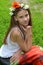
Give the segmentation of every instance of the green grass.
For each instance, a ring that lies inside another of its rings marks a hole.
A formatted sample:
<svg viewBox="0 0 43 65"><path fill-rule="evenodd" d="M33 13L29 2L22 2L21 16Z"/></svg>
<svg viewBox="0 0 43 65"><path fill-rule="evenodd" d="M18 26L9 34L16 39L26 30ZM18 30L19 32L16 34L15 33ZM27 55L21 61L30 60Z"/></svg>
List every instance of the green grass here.
<svg viewBox="0 0 43 65"><path fill-rule="evenodd" d="M10 4L9 0L3 0L5 1L1 0L0 1L0 47L2 44L3 39L8 27L9 23L10 16L9 15L9 10Z"/></svg>
<svg viewBox="0 0 43 65"><path fill-rule="evenodd" d="M34 44L38 45L43 46L43 0L33 0L35 1L32 0L30 1L28 2L30 2L30 6L32 17L33 29L32 28L33 32L33 44Z"/></svg>
<svg viewBox="0 0 43 65"><path fill-rule="evenodd" d="M32 26L33 38L33 44L34 44L38 45L43 46L43 0L29 0L30 8L32 17L32 21L33 27ZM9 8L11 4L11 1L7 0L0 0L0 47L2 44L2 42L7 30L9 26L10 21Z"/></svg>

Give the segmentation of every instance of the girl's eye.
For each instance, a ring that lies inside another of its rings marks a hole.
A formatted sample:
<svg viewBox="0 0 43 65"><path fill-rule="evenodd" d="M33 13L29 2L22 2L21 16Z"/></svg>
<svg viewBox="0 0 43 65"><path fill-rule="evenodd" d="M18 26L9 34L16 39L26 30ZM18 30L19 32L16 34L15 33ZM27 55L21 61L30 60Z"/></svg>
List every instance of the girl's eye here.
<svg viewBox="0 0 43 65"><path fill-rule="evenodd" d="M23 16L18 17L21 18L23 18Z"/></svg>
<svg viewBox="0 0 43 65"><path fill-rule="evenodd" d="M24 15L27 16L28 16L28 14Z"/></svg>

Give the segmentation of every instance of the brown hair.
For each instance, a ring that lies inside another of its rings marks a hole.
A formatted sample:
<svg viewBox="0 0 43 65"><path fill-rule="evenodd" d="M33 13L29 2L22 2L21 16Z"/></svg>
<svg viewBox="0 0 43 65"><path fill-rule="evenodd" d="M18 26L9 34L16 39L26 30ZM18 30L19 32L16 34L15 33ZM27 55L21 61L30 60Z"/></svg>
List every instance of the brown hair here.
<svg viewBox="0 0 43 65"><path fill-rule="evenodd" d="M13 12L13 15L11 16L11 22L10 22L10 25L6 35L3 42L4 42L4 44L6 44L6 39L10 31L13 27L18 26L23 34L24 35L24 39L25 39L25 34L24 34L24 30L19 26L19 22L18 21L15 21L14 16L16 16L19 11L23 10L23 8L18 8L18 9L16 9L15 11L12 11ZM31 13L30 13L30 9L26 9L28 12L30 17L30 19L28 25L32 26L32 21L31 21ZM24 10L25 10L25 9Z"/></svg>

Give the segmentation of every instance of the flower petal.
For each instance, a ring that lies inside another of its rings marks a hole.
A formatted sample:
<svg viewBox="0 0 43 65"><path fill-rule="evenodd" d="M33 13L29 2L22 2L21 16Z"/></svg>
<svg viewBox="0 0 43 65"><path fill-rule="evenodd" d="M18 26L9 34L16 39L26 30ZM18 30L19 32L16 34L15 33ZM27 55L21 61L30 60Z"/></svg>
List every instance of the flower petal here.
<svg viewBox="0 0 43 65"><path fill-rule="evenodd" d="M23 5L25 4L20 4L21 7L25 6Z"/></svg>
<svg viewBox="0 0 43 65"><path fill-rule="evenodd" d="M13 2L12 5L13 8L20 8L21 7L19 3L20 2Z"/></svg>
<svg viewBox="0 0 43 65"><path fill-rule="evenodd" d="M11 8L13 7L9 8L11 12L12 11L15 11L15 8Z"/></svg>
<svg viewBox="0 0 43 65"><path fill-rule="evenodd" d="M9 13L12 17L13 13L12 12Z"/></svg>
<svg viewBox="0 0 43 65"><path fill-rule="evenodd" d="M22 8L27 9L30 7L27 5L26 5Z"/></svg>

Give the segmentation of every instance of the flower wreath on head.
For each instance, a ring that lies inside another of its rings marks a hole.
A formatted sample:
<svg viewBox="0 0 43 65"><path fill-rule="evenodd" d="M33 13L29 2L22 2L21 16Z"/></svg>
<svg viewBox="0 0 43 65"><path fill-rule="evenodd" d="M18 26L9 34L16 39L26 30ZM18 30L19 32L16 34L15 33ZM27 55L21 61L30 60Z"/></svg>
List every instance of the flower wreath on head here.
<svg viewBox="0 0 43 65"><path fill-rule="evenodd" d="M13 1L12 6L10 9L10 14L12 17L13 13L12 11L16 11L14 10L17 9L21 7L25 8L23 9L28 9L30 7L26 4L21 3L21 4L18 2L14 2Z"/></svg>

